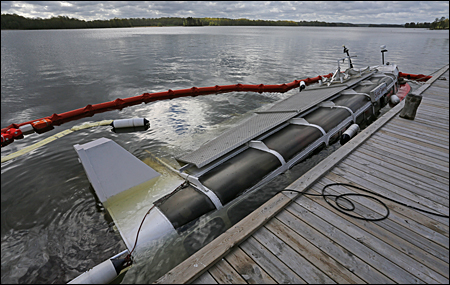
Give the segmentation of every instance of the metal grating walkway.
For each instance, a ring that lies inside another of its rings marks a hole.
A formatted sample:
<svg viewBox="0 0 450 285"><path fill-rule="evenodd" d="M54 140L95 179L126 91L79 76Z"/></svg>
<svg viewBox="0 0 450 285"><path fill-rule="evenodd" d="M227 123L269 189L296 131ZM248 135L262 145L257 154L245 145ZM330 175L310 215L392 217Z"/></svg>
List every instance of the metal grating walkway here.
<svg viewBox="0 0 450 285"><path fill-rule="evenodd" d="M255 114L240 125L226 132L220 136L208 142L193 152L177 158L178 161L194 165L198 168L202 168L209 163L260 135L276 127L304 111L328 99L342 91L372 76L376 72L374 71L360 77L348 80L342 84L339 83L335 86L327 87L327 86L311 89L307 89L277 103L267 110Z"/></svg>

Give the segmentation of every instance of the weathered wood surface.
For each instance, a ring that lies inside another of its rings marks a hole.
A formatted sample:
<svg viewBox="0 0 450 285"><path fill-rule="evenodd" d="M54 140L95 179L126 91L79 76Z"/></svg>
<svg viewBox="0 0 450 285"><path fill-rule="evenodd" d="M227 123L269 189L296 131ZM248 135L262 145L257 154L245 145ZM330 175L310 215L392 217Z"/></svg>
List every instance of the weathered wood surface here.
<svg viewBox="0 0 450 285"><path fill-rule="evenodd" d="M400 205L385 199L380 199L390 208L390 216L385 220L374 222L355 219L333 209L320 197L290 194L286 192L280 204L280 193L256 211L258 215L265 215L255 222L255 216L246 218L157 281L159 283L253 283L439 283L449 284L449 220ZM287 188L314 194L320 193L325 185L332 183L347 183L373 191L416 207L448 215L449 211L449 73L447 66L418 90L423 97L414 120L407 120L399 117L403 101ZM362 216L377 217L384 213L385 209L373 201L359 197L350 197L356 208L353 214ZM326 189L330 194L363 193L350 187L336 186ZM448 80L440 80L441 75Z"/></svg>

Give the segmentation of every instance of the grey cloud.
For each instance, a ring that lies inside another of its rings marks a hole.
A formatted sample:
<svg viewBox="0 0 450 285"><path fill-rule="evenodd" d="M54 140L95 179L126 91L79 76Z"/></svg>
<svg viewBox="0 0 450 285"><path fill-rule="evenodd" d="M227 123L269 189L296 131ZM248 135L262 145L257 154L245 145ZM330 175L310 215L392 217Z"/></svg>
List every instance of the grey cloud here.
<svg viewBox="0 0 450 285"><path fill-rule="evenodd" d="M14 13L28 17L48 18L52 16L62 15L86 20L120 18L128 18L189 17L205 17L240 18L272 20L314 21L364 23L393 23L402 24L408 22L431 22L436 18L444 16L449 17L448 1L308 1L140 1L136 2L132 1L1 1L2 13Z"/></svg>

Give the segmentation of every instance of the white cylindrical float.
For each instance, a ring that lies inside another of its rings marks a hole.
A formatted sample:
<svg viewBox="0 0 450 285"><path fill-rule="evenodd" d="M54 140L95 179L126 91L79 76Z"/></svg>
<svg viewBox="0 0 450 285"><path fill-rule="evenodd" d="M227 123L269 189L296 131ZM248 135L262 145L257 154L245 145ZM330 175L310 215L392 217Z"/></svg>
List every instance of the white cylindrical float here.
<svg viewBox="0 0 450 285"><path fill-rule="evenodd" d="M394 94L395 95L391 95L389 101L390 108L391 107L393 107L397 105L400 101L399 97L398 96Z"/></svg>
<svg viewBox="0 0 450 285"><path fill-rule="evenodd" d="M35 132L35 131L32 125L30 124L25 124L27 125L23 125L19 127L19 128L24 135L29 134Z"/></svg>
<svg viewBox="0 0 450 285"><path fill-rule="evenodd" d="M120 265L116 263L116 266L111 259L109 259L99 264L93 268L82 274L77 277L69 282L67 284L108 284L116 278L122 269Z"/></svg>
<svg viewBox="0 0 450 285"><path fill-rule="evenodd" d="M306 86L306 85L304 81L301 81L299 85L299 90L300 92L307 87Z"/></svg>
<svg viewBox="0 0 450 285"><path fill-rule="evenodd" d="M343 145L347 142L353 137L356 135L359 130L359 125L357 124L352 124L342 135L340 140L340 144Z"/></svg>
<svg viewBox="0 0 450 285"><path fill-rule="evenodd" d="M114 120L111 124L112 127L117 129L118 128L125 128L142 127L147 126L149 125L149 121L144 118L133 118L131 119L126 119Z"/></svg>

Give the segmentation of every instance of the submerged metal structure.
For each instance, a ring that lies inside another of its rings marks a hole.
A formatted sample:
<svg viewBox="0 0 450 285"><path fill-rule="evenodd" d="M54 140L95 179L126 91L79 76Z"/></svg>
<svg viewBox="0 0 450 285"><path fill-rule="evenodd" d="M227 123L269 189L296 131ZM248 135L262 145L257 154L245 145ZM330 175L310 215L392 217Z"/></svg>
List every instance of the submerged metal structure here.
<svg viewBox="0 0 450 285"><path fill-rule="evenodd" d="M133 230L132 234L119 231L128 249L125 253L131 254L135 247L159 238L171 232L182 231L185 226L207 213L221 208L244 193L254 190L308 157L315 152L338 141L346 130L344 143L362 127L375 120L381 109L390 102L395 104L398 100L395 95L401 88L398 83L399 71L396 65L383 65L358 69L352 67L349 55L338 60L338 67L332 76L322 78L318 84L305 88L305 84L301 82L299 92L282 101L276 103L263 111L256 112L244 122L203 145L193 152L176 158L180 165L178 173L186 182L167 195L156 201L144 217L140 227ZM116 143L104 139L100 142L74 146L98 197L109 197L121 191L112 187L115 193L106 193L108 187L97 187L106 176L93 168L93 164L103 165L97 161L103 156L108 157L105 161L105 165L110 164L111 156L108 145ZM132 171L132 167L149 168L147 172L153 174L140 182L149 181L158 175L148 166L130 159L130 165L122 165L123 171ZM339 62L348 59L349 68L341 73ZM90 281L78 277L73 283ZM114 181L115 177L109 177L111 185L116 185ZM128 160L122 158L120 163ZM136 217L139 221L143 217ZM124 191L128 186L123 186Z"/></svg>
<svg viewBox="0 0 450 285"><path fill-rule="evenodd" d="M164 230L160 227L158 231L166 231L175 230L208 212L222 207L243 193L259 187L304 159L315 151L338 141L345 130L354 124L363 126L375 119L381 108L387 104L391 95L398 91L398 68L394 65L370 69L358 70L350 68L344 73L337 73L335 77L316 86L309 88L275 104L267 110L256 113L243 123L202 146L195 151L177 158L177 160L182 166L179 174L189 182L189 186L168 195L155 202L156 208L152 210L165 217L167 222Z"/></svg>

